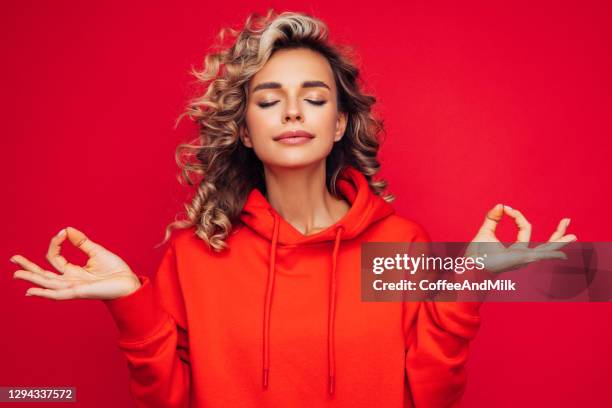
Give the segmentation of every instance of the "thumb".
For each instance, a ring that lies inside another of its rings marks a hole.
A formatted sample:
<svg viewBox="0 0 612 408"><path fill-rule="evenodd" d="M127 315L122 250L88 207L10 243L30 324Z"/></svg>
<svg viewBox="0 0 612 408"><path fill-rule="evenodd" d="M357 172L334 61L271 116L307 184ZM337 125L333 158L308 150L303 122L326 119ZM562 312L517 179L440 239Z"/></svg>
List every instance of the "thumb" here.
<svg viewBox="0 0 612 408"><path fill-rule="evenodd" d="M484 222L481 227L481 231L489 232L494 234L498 223L502 218L504 213L502 204L497 204L487 212Z"/></svg>
<svg viewBox="0 0 612 408"><path fill-rule="evenodd" d="M103 247L89 239L84 233L72 227L66 227L66 235L69 241L75 246L85 252L88 256L92 256L101 249L103 249Z"/></svg>

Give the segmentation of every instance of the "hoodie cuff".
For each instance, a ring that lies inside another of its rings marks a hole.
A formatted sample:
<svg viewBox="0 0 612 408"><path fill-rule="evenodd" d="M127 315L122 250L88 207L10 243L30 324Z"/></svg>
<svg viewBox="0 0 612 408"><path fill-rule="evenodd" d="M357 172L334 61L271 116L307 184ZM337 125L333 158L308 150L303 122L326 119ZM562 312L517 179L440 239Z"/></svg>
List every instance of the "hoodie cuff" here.
<svg viewBox="0 0 612 408"><path fill-rule="evenodd" d="M130 294L119 298L103 300L116 324L119 331L120 336L119 340L126 342L136 342L145 340L159 329L167 318L167 314L163 309L154 295L153 284L148 276L138 275L141 285L137 290Z"/></svg>

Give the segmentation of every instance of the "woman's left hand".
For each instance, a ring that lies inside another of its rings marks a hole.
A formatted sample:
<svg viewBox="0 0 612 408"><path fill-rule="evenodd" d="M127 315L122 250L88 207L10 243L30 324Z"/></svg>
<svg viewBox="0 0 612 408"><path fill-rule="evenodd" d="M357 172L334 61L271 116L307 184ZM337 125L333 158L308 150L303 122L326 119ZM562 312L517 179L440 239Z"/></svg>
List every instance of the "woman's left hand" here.
<svg viewBox="0 0 612 408"><path fill-rule="evenodd" d="M482 257L486 252L487 256L482 258L485 268L491 272L498 273L510 270L518 269L530 263L545 259L567 259L566 255L558 249L578 239L574 234L565 234L570 221L569 217L562 219L547 242L533 248L528 248L532 229L530 224L520 211L498 203L495 207L488 211L483 224L477 234L468 246L465 256L473 258ZM495 236L495 230L499 221L503 218L504 213L514 219L519 230L516 243L506 248Z"/></svg>

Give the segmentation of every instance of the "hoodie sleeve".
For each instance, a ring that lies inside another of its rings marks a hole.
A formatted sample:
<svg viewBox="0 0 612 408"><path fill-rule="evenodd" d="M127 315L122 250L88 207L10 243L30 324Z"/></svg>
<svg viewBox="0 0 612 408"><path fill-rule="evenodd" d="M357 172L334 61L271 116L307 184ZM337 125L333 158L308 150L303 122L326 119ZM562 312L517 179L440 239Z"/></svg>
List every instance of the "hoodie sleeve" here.
<svg viewBox="0 0 612 408"><path fill-rule="evenodd" d="M118 345L127 359L130 377L129 381L131 393L138 407L189 407L189 401L191 374L186 319L182 294L178 281L176 263L174 242L172 240L163 257L153 280L143 275L138 276L142 285L138 290L126 296L110 300L104 300L119 331Z"/></svg>
<svg viewBox="0 0 612 408"><path fill-rule="evenodd" d="M404 302L404 330L406 338L406 356L405 365L409 388L413 403L416 408L438 407L457 407L465 389L467 380L466 366L470 341L476 336L480 323L479 309L482 302L450 302L420 301L420 302ZM421 228L413 242L430 242L429 236Z"/></svg>

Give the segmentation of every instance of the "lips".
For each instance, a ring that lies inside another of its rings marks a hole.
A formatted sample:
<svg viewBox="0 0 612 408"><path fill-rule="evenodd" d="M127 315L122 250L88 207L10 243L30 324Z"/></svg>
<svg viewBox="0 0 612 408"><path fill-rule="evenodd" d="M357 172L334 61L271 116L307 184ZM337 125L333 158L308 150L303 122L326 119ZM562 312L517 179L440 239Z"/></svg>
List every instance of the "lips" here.
<svg viewBox="0 0 612 408"><path fill-rule="evenodd" d="M277 141L294 138L302 140L305 138L306 139L310 139L314 138L314 135L306 131L302 130L295 130L293 131L287 131L280 134L273 138L273 140Z"/></svg>

